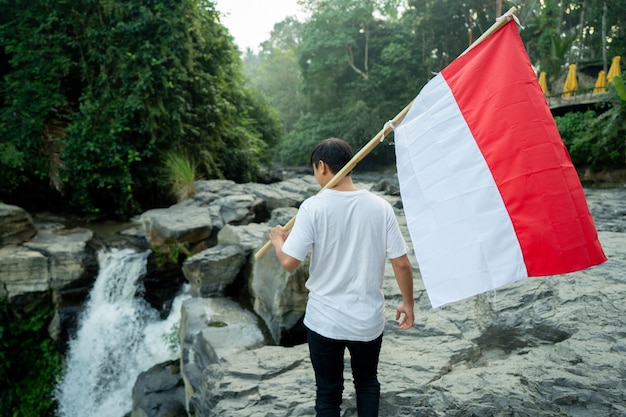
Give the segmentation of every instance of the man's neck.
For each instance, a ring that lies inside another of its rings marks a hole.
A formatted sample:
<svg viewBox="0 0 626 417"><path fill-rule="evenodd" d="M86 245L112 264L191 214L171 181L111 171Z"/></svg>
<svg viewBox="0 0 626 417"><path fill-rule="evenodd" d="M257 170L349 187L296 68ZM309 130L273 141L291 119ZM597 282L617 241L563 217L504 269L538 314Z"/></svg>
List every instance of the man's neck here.
<svg viewBox="0 0 626 417"><path fill-rule="evenodd" d="M358 189L354 184L351 177L347 176L343 178L331 189L338 191L357 191Z"/></svg>

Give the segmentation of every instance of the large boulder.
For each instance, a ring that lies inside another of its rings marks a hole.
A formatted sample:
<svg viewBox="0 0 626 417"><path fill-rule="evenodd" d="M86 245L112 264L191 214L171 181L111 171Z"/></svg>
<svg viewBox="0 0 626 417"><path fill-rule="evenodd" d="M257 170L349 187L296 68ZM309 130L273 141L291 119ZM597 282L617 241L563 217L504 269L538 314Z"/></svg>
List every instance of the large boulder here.
<svg viewBox="0 0 626 417"><path fill-rule="evenodd" d="M185 260L182 269L185 277L191 286L191 292L193 296L202 297L209 297L222 296L227 286L233 283L245 262L245 254L241 247L234 245L218 245L203 251Z"/></svg>
<svg viewBox="0 0 626 417"><path fill-rule="evenodd" d="M36 235L37 230L29 213L17 206L0 203L0 246L4 245L19 244L29 240Z"/></svg>
<svg viewBox="0 0 626 417"><path fill-rule="evenodd" d="M48 257L50 286L56 294L76 282L84 279L88 274L93 276L97 269L97 262L93 250L88 246L94 235L91 230L84 228L65 229L63 226L49 229L40 230L35 238L25 243L24 246L44 254Z"/></svg>
<svg viewBox="0 0 626 417"><path fill-rule="evenodd" d="M223 371L221 361L239 352L259 348L265 344L264 336L257 324L257 318L250 312L243 309L237 304L231 300L223 298L192 298L184 301L181 310L180 332L181 356L181 372L185 385L185 396L187 409L191 412L195 411L198 416L212 408Z"/></svg>
<svg viewBox="0 0 626 417"><path fill-rule="evenodd" d="M247 191L258 197L265 202L267 213L271 213L274 209L282 207L296 207L301 204L305 197L301 192L299 193L282 189L274 184L264 185L266 184L247 184L246 187Z"/></svg>
<svg viewBox="0 0 626 417"><path fill-rule="evenodd" d="M309 256L294 272L287 272L281 266L274 252L272 250L254 262L252 275L249 284L249 289L253 302L253 309L264 321L270 332L275 344L279 344L284 333L295 327L304 315L308 293L305 284L308 277Z"/></svg>
<svg viewBox="0 0 626 417"><path fill-rule="evenodd" d="M315 385L306 343L289 348L278 346L267 346L257 349L238 353L227 358L222 364L222 371L211 410L196 408L196 417L222 416L226 417L245 416L276 416L311 417L315 416L314 404L315 396Z"/></svg>
<svg viewBox="0 0 626 417"><path fill-rule="evenodd" d="M265 223L260 224L256 223L252 223L244 226L226 225L218 234L217 238L220 245L235 245L243 249L244 252L248 255L254 251L269 238L270 227Z"/></svg>
<svg viewBox="0 0 626 417"><path fill-rule="evenodd" d="M186 203L182 203L167 208L155 209L144 212L140 218L148 242L154 247L166 252L168 246L172 246L174 250L183 249L191 253L196 253L206 248L206 242L211 236L213 229L212 219L209 210L205 207L200 207ZM180 245L178 249L174 248Z"/></svg>
<svg viewBox="0 0 626 417"><path fill-rule="evenodd" d="M248 224L254 221L257 222L262 220L262 214L260 218L258 214L262 212L263 201L249 194L239 194L222 197L212 202L211 205L216 205L220 207L219 212L222 218L223 224Z"/></svg>
<svg viewBox="0 0 626 417"><path fill-rule="evenodd" d="M185 404L185 392L184 383L180 371L180 361L174 360L159 364L144 372L139 375L133 389L132 395L133 401L130 417L188 417Z"/></svg>
<svg viewBox="0 0 626 417"><path fill-rule="evenodd" d="M50 279L48 267L48 261L45 255L38 251L18 246L5 246L0 248L0 298L5 298L10 300L14 297L30 293L43 292L50 290Z"/></svg>

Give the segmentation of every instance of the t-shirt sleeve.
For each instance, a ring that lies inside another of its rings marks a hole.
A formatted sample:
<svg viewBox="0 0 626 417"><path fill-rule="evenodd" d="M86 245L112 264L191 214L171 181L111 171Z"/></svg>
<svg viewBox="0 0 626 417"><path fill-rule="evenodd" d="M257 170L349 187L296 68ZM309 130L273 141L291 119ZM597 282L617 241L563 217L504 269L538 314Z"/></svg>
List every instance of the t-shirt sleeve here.
<svg viewBox="0 0 626 417"><path fill-rule="evenodd" d="M387 250L387 258L392 259L397 258L408 253L408 247L402 234L396 217L392 207L389 205L387 212L387 240L386 244Z"/></svg>
<svg viewBox="0 0 626 417"><path fill-rule="evenodd" d="M294 225L283 245L282 252L300 261L304 261L308 253L311 249L314 241L314 233L312 212L305 201L300 207L297 214Z"/></svg>

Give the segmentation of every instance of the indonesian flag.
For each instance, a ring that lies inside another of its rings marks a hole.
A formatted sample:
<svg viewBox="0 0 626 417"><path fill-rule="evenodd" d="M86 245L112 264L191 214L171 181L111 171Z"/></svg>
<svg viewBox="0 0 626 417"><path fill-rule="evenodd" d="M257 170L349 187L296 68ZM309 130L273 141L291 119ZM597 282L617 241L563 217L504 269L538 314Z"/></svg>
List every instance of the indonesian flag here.
<svg viewBox="0 0 626 417"><path fill-rule="evenodd" d="M455 60L422 89L402 122L395 130L397 166L401 193L408 226L424 283L433 308L495 289L526 277L546 276L578 271L606 261L578 176L558 131L519 35L515 22L511 21L468 52Z"/></svg>

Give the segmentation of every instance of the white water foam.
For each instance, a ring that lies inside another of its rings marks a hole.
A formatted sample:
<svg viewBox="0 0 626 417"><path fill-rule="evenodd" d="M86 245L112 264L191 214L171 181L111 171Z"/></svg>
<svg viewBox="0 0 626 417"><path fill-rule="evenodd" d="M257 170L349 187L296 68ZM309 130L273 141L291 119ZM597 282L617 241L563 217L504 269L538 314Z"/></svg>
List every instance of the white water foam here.
<svg viewBox="0 0 626 417"><path fill-rule="evenodd" d="M56 388L56 398L59 406L57 416L62 417L83 417L87 416L110 417L120 417L130 412L132 405L132 389L138 375L157 364L174 358L174 353L170 350L165 337L179 320L181 302L187 296L179 296L175 301L169 317L165 320L160 320L157 312L137 295L140 279L145 275L148 252L139 253L130 249L114 250L98 252L100 271L79 322L76 338L70 341L65 375Z"/></svg>

